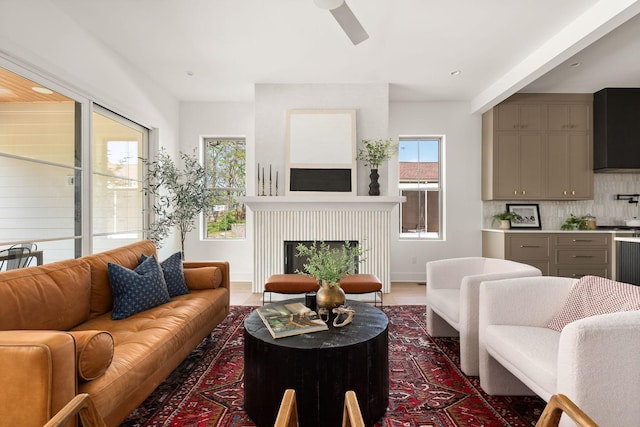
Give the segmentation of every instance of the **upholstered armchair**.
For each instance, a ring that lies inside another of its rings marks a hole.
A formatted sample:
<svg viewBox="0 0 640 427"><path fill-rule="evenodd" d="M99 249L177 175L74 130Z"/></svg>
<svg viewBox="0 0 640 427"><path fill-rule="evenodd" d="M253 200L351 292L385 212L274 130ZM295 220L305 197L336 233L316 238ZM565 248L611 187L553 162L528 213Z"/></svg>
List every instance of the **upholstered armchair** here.
<svg viewBox="0 0 640 427"><path fill-rule="evenodd" d="M640 351L640 311L630 311L596 315L569 322L559 331L549 328L558 313L564 311L571 292L578 280L567 278L545 276L482 282L479 307L480 383L484 391L492 395L521 395L536 394L548 402L553 394L561 393L567 396L601 427L638 425L640 418ZM604 298L596 297L597 304L603 304ZM623 299L627 299L629 294L625 293Z"/></svg>
<svg viewBox="0 0 640 427"><path fill-rule="evenodd" d="M426 271L427 277L426 295L427 315L427 333L433 337L460 336L460 349L461 369L467 375L477 376L479 372L478 349L478 306L480 283L486 280L497 280L507 278L535 276L541 276L541 271L533 266L508 260L478 257L467 257L432 261L427 263Z"/></svg>

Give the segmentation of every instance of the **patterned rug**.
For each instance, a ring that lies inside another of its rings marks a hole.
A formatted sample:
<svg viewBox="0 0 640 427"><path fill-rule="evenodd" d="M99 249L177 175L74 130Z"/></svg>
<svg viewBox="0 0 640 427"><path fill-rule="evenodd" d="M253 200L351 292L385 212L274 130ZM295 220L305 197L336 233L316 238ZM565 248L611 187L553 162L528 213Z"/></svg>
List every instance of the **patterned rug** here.
<svg viewBox="0 0 640 427"><path fill-rule="evenodd" d="M391 306L383 308L390 320L389 335L389 354L390 382L389 407L385 415L375 426L397 427L510 426L534 426L546 404L538 397L496 397L486 395L480 387L478 377L466 377L459 369L459 341L455 338L431 338L426 333L425 306ZM251 307L233 306L227 319L213 331L148 399L123 422L122 427L163 426L210 426L225 427L256 426L243 411L243 319L252 311Z"/></svg>

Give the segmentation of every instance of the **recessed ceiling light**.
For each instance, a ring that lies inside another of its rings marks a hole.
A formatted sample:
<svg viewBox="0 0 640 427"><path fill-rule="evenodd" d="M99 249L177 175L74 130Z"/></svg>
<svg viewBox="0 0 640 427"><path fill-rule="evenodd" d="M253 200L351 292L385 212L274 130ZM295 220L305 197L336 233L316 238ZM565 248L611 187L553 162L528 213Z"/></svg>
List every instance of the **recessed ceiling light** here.
<svg viewBox="0 0 640 427"><path fill-rule="evenodd" d="M49 89L43 87L39 87L35 86L37 87L32 87L31 89L36 92L42 94L53 94L53 91Z"/></svg>
<svg viewBox="0 0 640 427"><path fill-rule="evenodd" d="M575 68L580 66L583 64L580 62L574 62L569 65L570 67Z"/></svg>
<svg viewBox="0 0 640 427"><path fill-rule="evenodd" d="M460 70L454 70L450 72L450 75L453 76L457 76L461 74L463 72Z"/></svg>

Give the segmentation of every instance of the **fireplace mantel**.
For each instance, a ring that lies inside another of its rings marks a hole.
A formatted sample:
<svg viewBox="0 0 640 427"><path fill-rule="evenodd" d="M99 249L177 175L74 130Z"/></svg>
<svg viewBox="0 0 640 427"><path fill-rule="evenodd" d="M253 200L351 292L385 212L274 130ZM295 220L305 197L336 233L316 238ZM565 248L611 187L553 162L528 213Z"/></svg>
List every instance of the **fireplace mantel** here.
<svg viewBox="0 0 640 427"><path fill-rule="evenodd" d="M390 243L391 209L404 201L406 197L372 196L257 196L239 198L253 213L254 236L253 240L254 258L253 292L262 292L265 281L271 274L282 274L284 270L284 241L357 241L366 252L366 262L362 263L360 272L366 274L375 274L382 280L384 293L390 292Z"/></svg>
<svg viewBox="0 0 640 427"><path fill-rule="evenodd" d="M245 203L247 207L254 211L272 211L293 210L297 211L306 210L390 210L395 206L405 201L405 197L401 196L315 196L252 196L239 198L239 201Z"/></svg>

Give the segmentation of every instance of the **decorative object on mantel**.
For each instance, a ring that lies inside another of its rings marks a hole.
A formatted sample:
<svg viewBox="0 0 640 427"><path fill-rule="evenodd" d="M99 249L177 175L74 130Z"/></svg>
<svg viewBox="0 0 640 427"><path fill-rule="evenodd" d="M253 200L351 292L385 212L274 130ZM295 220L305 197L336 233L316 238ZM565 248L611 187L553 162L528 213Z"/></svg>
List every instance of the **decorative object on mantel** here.
<svg viewBox="0 0 640 427"><path fill-rule="evenodd" d="M169 234L172 227L177 227L180 234L182 259L184 259L184 241L187 233L195 228L195 218L207 208L212 196L212 192L207 186L205 180L206 173L205 169L200 163L196 154L190 155L180 152L179 156L182 162L183 168L179 169L165 149L162 147L155 160L140 159L149 170L144 178L143 191L145 195L149 194L156 198L151 208L157 218L149 225L148 236L160 248L161 243Z"/></svg>
<svg viewBox="0 0 640 427"><path fill-rule="evenodd" d="M364 166L370 166L371 168L369 190L369 196L376 196L380 195L379 185L378 181L379 177L378 170L379 166L386 160L390 159L398 150L398 144L394 142L392 138L388 138L384 140L380 139L374 141L368 140L362 140L364 148L361 148L358 153L357 159L363 161Z"/></svg>
<svg viewBox="0 0 640 427"><path fill-rule="evenodd" d="M511 220L516 220L521 219L520 215L513 212L506 211L495 214L493 217L493 225L497 222L499 223L499 229L510 229L511 226L510 223Z"/></svg>
<svg viewBox="0 0 640 427"><path fill-rule="evenodd" d="M267 196L265 192L265 183L266 181L264 167L262 169L262 180L260 174L260 163L258 163L257 173L258 181L258 187L257 196ZM269 164L269 191L268 196L274 196L278 196L278 170L275 171L275 194L274 191L272 176L272 166L273 165Z"/></svg>
<svg viewBox="0 0 640 427"><path fill-rule="evenodd" d="M346 297L339 284L341 278L349 274L354 274L359 264L365 261L363 257L364 253L360 245L352 246L348 240L340 248L331 248L329 244L324 242L315 242L311 245L299 244L296 248L296 256L307 256L307 262L303 264L304 271L296 271L296 273L308 275L321 282L321 286L316 295L316 307L331 310L344 304Z"/></svg>

